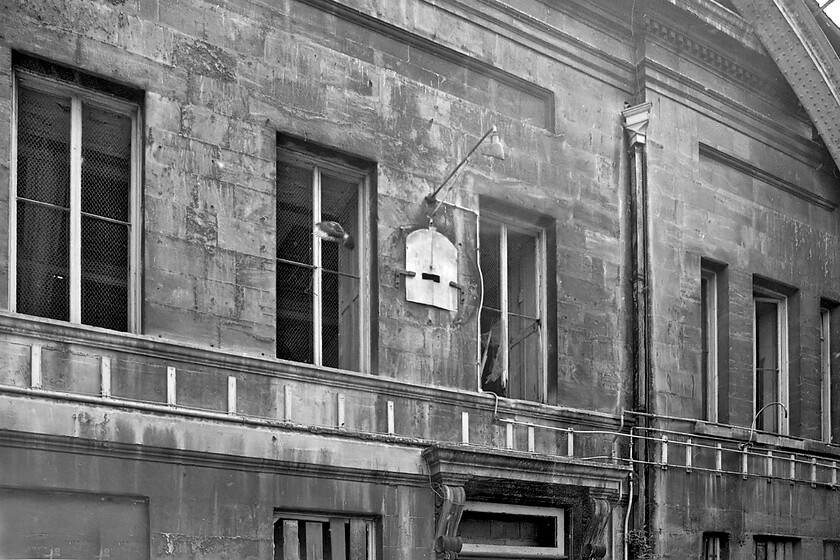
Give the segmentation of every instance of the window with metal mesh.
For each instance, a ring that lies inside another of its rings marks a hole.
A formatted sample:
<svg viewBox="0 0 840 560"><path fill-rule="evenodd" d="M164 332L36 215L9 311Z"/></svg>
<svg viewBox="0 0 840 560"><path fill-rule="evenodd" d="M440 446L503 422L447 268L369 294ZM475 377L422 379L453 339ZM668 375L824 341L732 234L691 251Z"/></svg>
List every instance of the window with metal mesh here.
<svg viewBox="0 0 840 560"><path fill-rule="evenodd" d="M81 261L82 323L122 331L128 329L130 204L131 182L131 119L127 116L98 108L82 105L82 163L81 198L82 228L81 235L82 257Z"/></svg>
<svg viewBox="0 0 840 560"><path fill-rule="evenodd" d="M70 195L70 135L71 99L22 88L18 91L17 194L17 310L22 313L61 320L69 320L70 284L69 257L70 246L69 227Z"/></svg>
<svg viewBox="0 0 840 560"><path fill-rule="evenodd" d="M130 328L130 288L133 127L132 115L101 107L74 90L65 95L49 93L28 85L38 79L28 78L18 86L16 181L16 311L23 313L124 331Z"/></svg>
<svg viewBox="0 0 840 560"><path fill-rule="evenodd" d="M483 295L481 315L481 357L482 389L502 396L538 401L541 395L540 300L540 275L539 234L490 219L482 219L480 226L480 263L483 285Z"/></svg>
<svg viewBox="0 0 840 560"><path fill-rule="evenodd" d="M276 215L277 247L277 316L276 333L278 358L344 369L359 370L361 361L360 329L361 297L360 255L364 249L359 242L359 200L361 185L358 178L348 179L333 171L316 165L280 159L278 163ZM336 239L325 239L313 233L320 222L334 222L356 239L359 244L352 248Z"/></svg>

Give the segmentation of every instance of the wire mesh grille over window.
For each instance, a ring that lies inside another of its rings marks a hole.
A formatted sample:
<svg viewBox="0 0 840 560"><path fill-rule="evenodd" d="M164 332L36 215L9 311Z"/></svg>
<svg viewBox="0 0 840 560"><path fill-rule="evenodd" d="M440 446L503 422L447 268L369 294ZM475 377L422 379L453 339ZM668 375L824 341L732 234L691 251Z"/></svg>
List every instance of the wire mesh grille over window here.
<svg viewBox="0 0 840 560"><path fill-rule="evenodd" d="M277 200L276 219L278 260L276 278L277 308L276 315L277 357L299 362L314 363L313 340L313 249L314 237L312 233L313 224L312 171L279 163L277 177Z"/></svg>
<svg viewBox="0 0 840 560"><path fill-rule="evenodd" d="M59 97L22 86L18 94L17 215L17 312L62 320L79 320L85 324L123 331L129 328L129 294L130 228L132 165L132 117L81 102L75 105L69 97ZM74 137L81 138L81 159L74 176L71 145ZM75 280L79 305L77 318L71 317L72 287ZM73 107L81 107L80 130L73 130ZM80 266L71 265L71 247L80 247ZM74 185L80 185L81 205L71 202ZM78 229L72 230L73 216L78 218Z"/></svg>
<svg viewBox="0 0 840 560"><path fill-rule="evenodd" d="M357 252L347 250L342 244L331 242L322 242L323 294L322 306L323 318L322 334L323 348L323 365L357 370L359 362L359 346L356 342L357 337L360 297L360 284ZM322 214L321 220L333 221L341 225L346 231L358 234L358 185L322 173L321 182Z"/></svg>
<svg viewBox="0 0 840 560"><path fill-rule="evenodd" d="M22 313L62 320L69 320L70 281L69 259L70 127L70 100L22 88L19 93L18 116L17 187L17 310Z"/></svg>
<svg viewBox="0 0 840 560"><path fill-rule="evenodd" d="M282 161L278 163L277 184L277 277L276 281L277 295L277 358L353 370L359 370L360 352L358 329L360 303L359 246L354 252L337 240L326 240L312 234L315 224L325 221L334 222L358 239L359 219L358 205L359 183L347 181L317 167L291 165ZM320 332L315 332L320 323Z"/></svg>
<svg viewBox="0 0 840 560"><path fill-rule="evenodd" d="M115 330L128 330L128 303L129 223L131 178L131 121L129 117L94 107L84 106L82 112L82 177L81 194L82 226L81 317L83 323Z"/></svg>

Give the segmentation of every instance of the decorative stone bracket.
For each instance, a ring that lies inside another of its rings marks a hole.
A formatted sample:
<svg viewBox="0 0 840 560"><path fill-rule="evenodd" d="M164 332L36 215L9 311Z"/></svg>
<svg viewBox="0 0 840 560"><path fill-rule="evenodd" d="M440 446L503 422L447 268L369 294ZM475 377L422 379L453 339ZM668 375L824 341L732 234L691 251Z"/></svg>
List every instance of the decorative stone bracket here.
<svg viewBox="0 0 840 560"><path fill-rule="evenodd" d="M589 503L590 517L583 534L583 546L581 552L582 559L588 559L595 558L600 559L605 557L607 550L604 540L604 533L612 511L612 506L606 499L589 497Z"/></svg>
<svg viewBox="0 0 840 560"><path fill-rule="evenodd" d="M462 541L457 535L459 526L466 501L464 487L440 485L436 502L438 511L434 547L437 560L455 560L462 547Z"/></svg>

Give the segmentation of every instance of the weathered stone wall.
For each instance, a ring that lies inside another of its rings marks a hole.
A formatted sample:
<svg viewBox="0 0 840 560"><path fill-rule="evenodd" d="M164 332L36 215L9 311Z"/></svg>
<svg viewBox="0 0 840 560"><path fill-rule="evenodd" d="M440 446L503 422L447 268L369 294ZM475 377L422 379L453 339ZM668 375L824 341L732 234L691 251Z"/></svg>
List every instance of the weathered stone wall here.
<svg viewBox="0 0 840 560"><path fill-rule="evenodd" d="M614 412L624 404L623 373L627 367L622 226L621 133L618 112L629 96L629 66L619 24L602 14L580 22L530 3L520 8L551 25L534 33L509 26L510 11L499 4L485 14L496 28L483 28L469 10L410 1L375 6L362 2L283 2L270 5L242 0L221 5L196 1L141 0L128 2L18 2L4 7L1 117L9 122L10 50L25 52L144 89L144 241L142 322L143 334L268 357L274 356L274 223L275 137L281 131L376 162L376 233L378 322L377 373L419 383L475 390L475 297L469 298L458 317L405 302L403 291L394 287L394 271L404 268L403 243L406 230L426 225L424 195L432 190L489 126L497 124L508 149L504 163L477 155L450 198L474 208L481 193L554 219L556 242L557 336L551 338L550 402ZM447 209L436 224L462 248L460 273L465 285L477 286L472 216ZM9 138L6 131L0 149L6 154ZM615 29L596 29L605 22Z"/></svg>
<svg viewBox="0 0 840 560"><path fill-rule="evenodd" d="M788 292L790 435L801 438L821 439L819 308L821 297L836 301L840 266L837 253L838 174L824 147L812 138L812 127L783 78L764 54L719 34L714 41L685 23L653 12L645 20L647 33L641 53L645 72L645 98L653 104L647 139L653 309L654 410L660 414L704 420L700 292L701 258L724 266L727 310L718 326L724 331L723 350L728 357L720 369L720 422L748 428L715 431L719 439L705 441L712 449L717 441L732 447L747 439L754 412L754 317L753 294L756 278L769 280ZM731 560L755 558L754 535L799 537L799 558L822 557L823 540L836 532L832 528L838 513L831 488L822 482L812 489L805 466L797 466L798 483L785 481L789 465L783 459L775 465L780 481L760 478L767 466L761 455L749 459L750 478L740 476L739 457L733 453L723 475L716 473L711 449L693 450L695 466L705 454L707 471L653 468L654 499L651 531L662 558L688 558L701 554L703 531L727 533ZM802 440L768 437L754 452L786 457L802 448ZM684 460L684 446L672 445L676 465ZM680 423L667 426L689 432L696 428ZM831 453L828 447L814 445L818 453Z"/></svg>
<svg viewBox="0 0 840 560"><path fill-rule="evenodd" d="M753 349L753 277L758 276L795 290L789 298L789 328L791 435L820 438L819 298L836 300L840 263L836 258L837 224L834 209L838 203L834 167L821 144L811 140L808 119L790 103L790 93L779 74L767 75L768 90L715 100L733 87L725 79L711 79L704 69L684 63L678 71L653 70L647 94L653 105L648 145L650 202L652 216L652 267L654 298L654 341L657 397L656 409L658 413L697 418L703 418L700 349L700 260L706 258L725 265L729 291L728 336L729 363L721 370L728 375L728 385L721 388L726 414L720 421L748 427L752 422ZM652 43L645 54L654 63L668 62L667 47ZM717 102L716 106L705 107L691 97ZM706 90L701 96L691 84L702 81ZM674 81L669 87L662 85L665 76ZM761 55L751 53L762 64Z"/></svg>
<svg viewBox="0 0 840 560"><path fill-rule="evenodd" d="M57 553L64 558L76 551L107 555L111 546L114 557L130 540L145 544L152 554L137 549L134 558L229 558L256 559L273 558L275 514L288 518L315 513L376 518L378 541L383 558L428 558L434 529L434 494L421 477L409 482L387 479L388 474L376 470L377 459L395 451L368 445L369 470L343 470L327 463L329 453L342 448L334 442L321 452L325 462L317 470L305 463L284 465L285 476L278 476L277 465L252 455L254 441L270 441L275 455L292 456L292 442L244 428L236 438L231 438L227 428L182 420L179 427L148 426L136 431L118 419L92 411L74 418L80 438L100 438L105 432L122 433L103 453L70 444L57 454L55 438L30 437L24 448L4 445L1 462L5 475L0 495L13 489L24 500L35 502L39 496L47 505L29 519L29 529L42 531L41 538L25 538L24 553L39 554L39 545L65 541L75 549ZM240 440L239 456L184 452L175 449L189 426L189 439L196 442L210 436L232 450ZM76 535L63 533L75 522L49 517L50 492L57 493L74 505L80 529ZM130 497L147 503L136 527L125 527L108 517L125 513L115 504ZM22 537L6 533L23 512L7 499L0 507L0 520L4 534L4 554ZM84 504L91 500L99 505L100 515ZM414 449L412 456L419 465L420 449ZM298 450L301 462L307 459L306 450Z"/></svg>

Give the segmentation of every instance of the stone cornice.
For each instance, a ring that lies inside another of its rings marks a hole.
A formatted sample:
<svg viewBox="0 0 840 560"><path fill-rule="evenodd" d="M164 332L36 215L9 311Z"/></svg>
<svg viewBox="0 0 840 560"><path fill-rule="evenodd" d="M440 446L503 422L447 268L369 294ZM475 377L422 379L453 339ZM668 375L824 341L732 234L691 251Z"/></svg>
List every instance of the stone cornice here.
<svg viewBox="0 0 840 560"><path fill-rule="evenodd" d="M675 26L646 14L644 24L648 36L655 37L664 41L674 48L706 66L750 89L757 94L766 96L766 92L770 91L778 87L764 75L753 70L735 60L729 56L691 36Z"/></svg>
<svg viewBox="0 0 840 560"><path fill-rule="evenodd" d="M5 430L0 430L0 447L55 453L75 454L125 460L152 462L253 472L294 475L315 478L335 479L378 484L386 483L417 486L428 486L428 476L382 470L371 470L323 464L305 463L266 458L216 453L139 444L132 444L57 435Z"/></svg>
<svg viewBox="0 0 840 560"><path fill-rule="evenodd" d="M646 87L679 103L689 106L726 126L734 127L760 142L772 147L813 168L817 168L825 161L819 154L824 153L826 158L830 157L824 147L803 135L803 131L793 129L789 126L778 122L761 113L711 89L707 89L701 84L658 63L648 59L640 65L644 71Z"/></svg>
<svg viewBox="0 0 840 560"><path fill-rule="evenodd" d="M436 444L424 450L422 455L429 467L432 480L446 484L463 485L476 478L515 480L519 482L535 482L541 484L565 484L590 487L600 495L616 496L632 470L629 466L582 460L566 457L544 455L506 450L475 448L464 445Z"/></svg>
<svg viewBox="0 0 840 560"><path fill-rule="evenodd" d="M838 201L836 196L832 199L825 198L817 193L773 175L749 163L701 142L699 148L700 155L727 166L740 172L752 178L756 179L808 202L830 211L838 207ZM834 193L825 193L830 196Z"/></svg>

